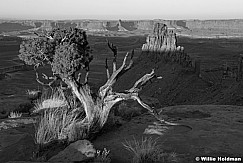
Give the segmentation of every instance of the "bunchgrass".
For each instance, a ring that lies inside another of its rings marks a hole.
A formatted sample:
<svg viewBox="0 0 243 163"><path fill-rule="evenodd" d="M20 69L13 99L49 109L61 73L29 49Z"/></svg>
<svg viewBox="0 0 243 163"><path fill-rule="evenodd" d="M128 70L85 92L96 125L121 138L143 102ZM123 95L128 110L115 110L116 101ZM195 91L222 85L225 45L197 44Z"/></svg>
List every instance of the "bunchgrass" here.
<svg viewBox="0 0 243 163"><path fill-rule="evenodd" d="M51 142L55 140L66 140L69 142L73 142L80 139L86 139L100 131L100 130L104 125L107 121L110 110L110 108L106 109L101 106L103 104L98 101L93 105L94 111L91 117L87 118L81 104L77 102L74 96L63 95L65 94L59 90L56 90L49 96L46 95L36 102L34 113L40 113L39 123L37 124L35 137L36 143L42 146Z"/></svg>
<svg viewBox="0 0 243 163"><path fill-rule="evenodd" d="M10 112L10 116L9 114L8 118L18 118L22 117L22 113L16 112Z"/></svg>
<svg viewBox="0 0 243 163"><path fill-rule="evenodd" d="M36 101L34 113L41 113L39 118L39 122L36 126L35 141L40 147L45 145L55 140L64 140L70 142L77 141L75 140L86 138L88 137L89 133L92 123L87 123L86 119L84 115L82 116L84 113L83 109L80 107L73 96L65 96L63 92L59 89L55 89L50 95L46 94L41 99Z"/></svg>
<svg viewBox="0 0 243 163"><path fill-rule="evenodd" d="M71 114L67 109L59 108L54 108L56 109L52 109L46 110L44 111L43 115L41 115L38 125L36 127L35 139L36 143L37 144L41 147L55 140L64 140L68 139L68 135L72 125L75 124L76 118L76 116Z"/></svg>
<svg viewBox="0 0 243 163"><path fill-rule="evenodd" d="M129 151L134 154L133 161L131 162L136 163L152 163L158 161L158 156L160 152L160 147L157 142L157 138L156 140L153 140L151 137L149 138L146 137L141 139L143 140L140 142L135 139L131 141L125 141L125 143L123 143L123 146Z"/></svg>
<svg viewBox="0 0 243 163"><path fill-rule="evenodd" d="M58 89L56 90L55 90L50 94L52 95L47 95L43 96L40 100L39 98L35 104L34 111L32 112L37 113L46 109L58 108L62 107L67 106L67 102L62 92Z"/></svg>
<svg viewBox="0 0 243 163"><path fill-rule="evenodd" d="M98 105L93 106L95 107L93 114L93 115L90 120L91 121L87 121L87 117L84 116L85 113L83 112L80 113L79 117L81 117L70 126L71 127L69 131L68 137L68 141L71 142L81 139L86 139L100 131L106 122L109 114L109 110L104 110L99 107L98 106ZM71 112L76 115L76 112L74 111Z"/></svg>
<svg viewBox="0 0 243 163"><path fill-rule="evenodd" d="M132 141L124 141L126 142L122 144L125 148L126 149L132 153L133 153L133 158L132 162L135 163L171 163L178 162L179 160L178 156L175 152L169 153L164 152L161 145L158 145L157 139L153 140L150 136L150 138L145 137L147 138L142 138L142 140L141 142L137 141L134 137Z"/></svg>

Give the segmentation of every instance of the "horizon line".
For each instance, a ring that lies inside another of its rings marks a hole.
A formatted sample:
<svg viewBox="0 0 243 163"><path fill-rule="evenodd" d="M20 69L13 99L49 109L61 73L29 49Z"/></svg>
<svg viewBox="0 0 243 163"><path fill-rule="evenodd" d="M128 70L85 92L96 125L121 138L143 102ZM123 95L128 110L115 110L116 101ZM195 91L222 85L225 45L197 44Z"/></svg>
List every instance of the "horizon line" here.
<svg viewBox="0 0 243 163"><path fill-rule="evenodd" d="M151 19L147 18L135 19L107 19L91 18L66 18L48 19L31 18L8 18L0 17L0 20L22 20L29 21L27 20L34 21L34 20L41 21L67 21L84 20L101 21L120 21L118 20L125 21L140 21L149 20L153 21L158 20L163 20L168 21L175 20L184 20L186 21L191 20L189 21L195 20L199 20L203 21L212 20L243 20L243 18L214 18L208 19L196 18L180 19L169 19L157 18Z"/></svg>

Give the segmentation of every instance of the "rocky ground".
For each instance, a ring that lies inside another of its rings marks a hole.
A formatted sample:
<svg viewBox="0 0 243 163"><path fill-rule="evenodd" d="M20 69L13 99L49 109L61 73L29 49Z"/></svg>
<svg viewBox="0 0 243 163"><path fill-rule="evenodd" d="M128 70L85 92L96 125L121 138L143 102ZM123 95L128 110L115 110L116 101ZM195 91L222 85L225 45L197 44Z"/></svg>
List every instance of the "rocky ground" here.
<svg viewBox="0 0 243 163"><path fill-rule="evenodd" d="M168 120L181 124L182 126L168 127L168 130L164 131L164 134L159 136L153 135L153 137L157 137L159 142L160 142L164 151L177 153L180 160L179 162L195 162L195 156L202 156L243 157L242 149L243 135L242 117L243 107L232 106L208 105L195 105L191 106L185 105L180 106L176 106L163 108L161 113L168 116ZM119 152L113 152L112 157L114 162L129 162L133 156L124 149L121 143L127 140L131 140L134 136L137 140L149 135L145 135L144 132L148 125L154 125L155 121L153 117L147 114L143 115L135 118L120 127L115 129L100 136L94 141L94 145L99 148L104 146L112 151L121 151Z"/></svg>
<svg viewBox="0 0 243 163"><path fill-rule="evenodd" d="M163 127L155 123L157 121L150 114L146 113L134 117L130 120L125 119L111 128L105 128L103 132L95 139L91 141L96 149L101 149L105 148L110 150L111 154L110 155L112 162L121 163L128 163L132 158L132 154L127 151L121 144L134 139L140 140L144 137L151 137L157 140L161 147L166 152L175 152L180 163L196 162L194 157L201 156L224 157L243 157L243 143L243 107L239 106L223 105L183 105L179 106L166 107L160 110L162 115L169 121L177 122L180 126L167 126L167 130L159 130ZM33 135L33 125L20 123L24 121L27 122L31 122L30 120L24 119L17 120L5 120L1 121L1 125L4 122L13 124L18 121L18 126L13 125L11 128L5 129L1 129L1 137L0 141L1 145L0 152L0 162L4 162L12 160L30 160L33 155L34 148ZM156 128L162 134L145 134L145 130L151 128Z"/></svg>

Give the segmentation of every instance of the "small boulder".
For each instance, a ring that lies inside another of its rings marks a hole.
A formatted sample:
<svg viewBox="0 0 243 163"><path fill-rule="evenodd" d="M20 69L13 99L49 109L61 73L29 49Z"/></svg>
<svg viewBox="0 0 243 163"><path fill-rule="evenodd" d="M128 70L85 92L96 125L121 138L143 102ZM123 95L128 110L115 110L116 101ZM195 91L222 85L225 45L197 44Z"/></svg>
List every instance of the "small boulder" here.
<svg viewBox="0 0 243 163"><path fill-rule="evenodd" d="M80 140L71 144L62 151L60 152L56 155L49 159L48 161L53 162L58 162L83 161L91 159L95 157L96 151L92 144L92 143L87 140Z"/></svg>

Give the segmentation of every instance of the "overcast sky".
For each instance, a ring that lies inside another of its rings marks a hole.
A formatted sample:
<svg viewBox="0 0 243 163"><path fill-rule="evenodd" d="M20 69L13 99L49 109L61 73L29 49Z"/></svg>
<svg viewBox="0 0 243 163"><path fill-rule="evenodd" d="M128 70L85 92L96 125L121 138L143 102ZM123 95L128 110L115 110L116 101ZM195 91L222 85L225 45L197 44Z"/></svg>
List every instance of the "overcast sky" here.
<svg viewBox="0 0 243 163"><path fill-rule="evenodd" d="M93 19L163 19L243 19L243 0L0 0L0 18L23 19Z"/></svg>

